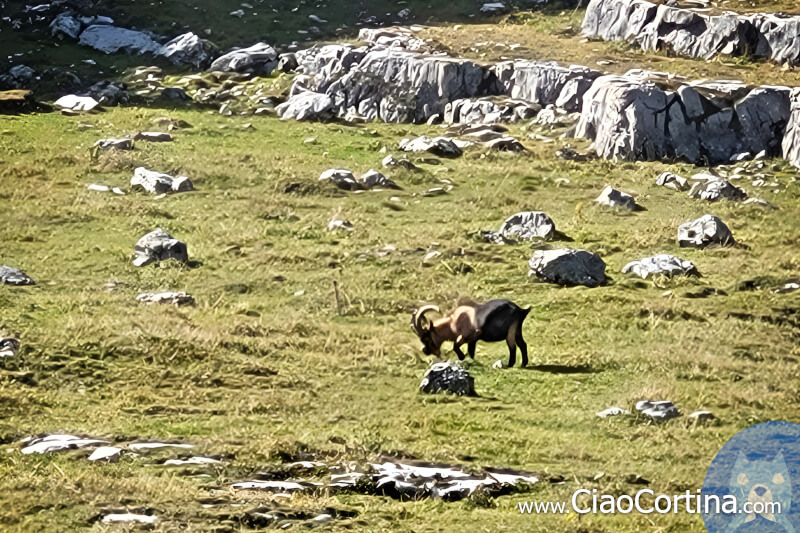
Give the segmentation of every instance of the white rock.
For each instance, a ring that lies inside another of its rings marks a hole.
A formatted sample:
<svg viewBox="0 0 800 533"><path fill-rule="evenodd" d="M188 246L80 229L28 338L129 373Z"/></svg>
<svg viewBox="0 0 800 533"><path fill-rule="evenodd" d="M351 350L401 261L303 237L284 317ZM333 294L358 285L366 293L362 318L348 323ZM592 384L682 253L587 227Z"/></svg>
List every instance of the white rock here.
<svg viewBox="0 0 800 533"><path fill-rule="evenodd" d="M73 95L67 95L60 98L54 102L54 106L60 109L78 112L85 112L93 110L99 106L99 102L91 97L85 97Z"/></svg>
<svg viewBox="0 0 800 533"><path fill-rule="evenodd" d="M123 449L112 446L100 446L94 450L92 454L88 458L89 461L94 461L117 462L123 453Z"/></svg>
<svg viewBox="0 0 800 533"><path fill-rule="evenodd" d="M633 273L646 280L649 276L662 274L671 277L677 274L687 275L698 274L695 266L692 262L667 254L657 254L657 255L628 263L622 270L622 273Z"/></svg>
<svg viewBox="0 0 800 533"><path fill-rule="evenodd" d="M159 518L154 515L147 515L128 513L113 513L104 516L101 521L106 524L121 523L155 524Z"/></svg>
<svg viewBox="0 0 800 533"><path fill-rule="evenodd" d="M162 292L160 293L142 293L137 296L136 300L141 303L151 304L156 303L161 304L184 305L189 305L194 303L194 298L185 292Z"/></svg>
<svg viewBox="0 0 800 533"><path fill-rule="evenodd" d="M21 453L26 454L38 453L41 454L73 449L77 449L99 445L108 444L105 440L81 437L67 434L54 434L41 437L30 437L22 441L26 446L22 448Z"/></svg>
<svg viewBox="0 0 800 533"><path fill-rule="evenodd" d="M612 407L597 413L596 412L596 417L605 418L617 416L631 415L630 411L617 407Z"/></svg>

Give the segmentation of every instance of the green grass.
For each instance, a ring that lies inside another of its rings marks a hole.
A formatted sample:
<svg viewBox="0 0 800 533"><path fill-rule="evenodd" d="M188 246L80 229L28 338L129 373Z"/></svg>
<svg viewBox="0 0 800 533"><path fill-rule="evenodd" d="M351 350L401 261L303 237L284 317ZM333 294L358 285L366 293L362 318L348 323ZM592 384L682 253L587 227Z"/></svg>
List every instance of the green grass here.
<svg viewBox="0 0 800 533"><path fill-rule="evenodd" d="M350 510L358 515L335 522L334 529L387 530L703 531L699 516L522 516L515 510L518 500L566 500L578 487L631 494L640 488L625 481L631 473L646 478L655 492L677 493L700 487L710 460L728 438L756 421L799 419L800 387L793 377L799 354L798 295L775 295L771 289L797 273L800 202L796 173L779 160L766 162L784 192L738 184L777 205L777 211L725 203L711 205L653 184L656 175L666 169L691 176L693 167L657 163L567 162L554 158L555 145L529 141L530 154L493 154L475 150L418 174L391 173L404 191L346 194L316 183L321 171L338 166L359 173L380 166L383 145L393 154L402 136L440 131L429 126L308 124L258 117L224 117L203 111L120 108L92 116L31 115L5 118L0 127L0 263L20 267L38 282L31 288L0 287L0 329L23 339L21 358L5 362L0 377L0 525L9 530L78 529L106 506L153 507L162 518L161 529L241 528L237 513L270 497L230 493L223 484L304 453L360 461L385 453L468 465L517 467L563 477L564 484L541 483L532 493L507 496L488 502L400 502L370 495L299 495L284 504L294 508ZM505 346L481 344L471 370L480 397L421 396L416 389L427 366L408 324L410 310L422 300L447 305L464 295L480 298L505 297L534 308L524 329L533 365L557 365L585 370L580 373L491 369L492 362L505 357ZM526 277L531 245L497 246L476 241L473 231L497 228L507 216L524 209L543 209L570 240L550 244L595 250L606 261L611 282L601 288L561 288ZM178 438L198 444L200 452L226 454L228 460L209 477L186 476L130 457L115 465L94 465L69 455L22 456L17 441L26 435L60 430L124 439ZM594 413L613 405L629 408L640 399L670 399L685 413L710 408L720 419L716 426L694 428L683 418L658 426L624 420L601 421ZM191 177L198 191L158 199L137 192L121 197L85 190L88 183L126 186L136 165ZM92 158L89 147L99 138L152 128L152 119L165 115L185 120L194 127L175 132L175 143L139 144L134 152ZM745 247L702 251L677 248L676 226L706 213L720 215ZM187 243L192 266L161 265L136 269L130 261L135 241L158 226ZM627 262L662 251L693 261L704 277L642 283L618 273ZM631 214L604 209L591 203L606 183L635 194L646 210ZM187 290L198 302L189 308L138 305L134 298L140 291ZM330 234L324 227L339 210L357 227L351 234ZM246 507L204 510L197 500L222 495ZM422 197L443 177L455 185L445 197ZM442 264L423 268L422 257L432 248L444 252ZM337 310L333 283L338 283L345 306Z"/></svg>

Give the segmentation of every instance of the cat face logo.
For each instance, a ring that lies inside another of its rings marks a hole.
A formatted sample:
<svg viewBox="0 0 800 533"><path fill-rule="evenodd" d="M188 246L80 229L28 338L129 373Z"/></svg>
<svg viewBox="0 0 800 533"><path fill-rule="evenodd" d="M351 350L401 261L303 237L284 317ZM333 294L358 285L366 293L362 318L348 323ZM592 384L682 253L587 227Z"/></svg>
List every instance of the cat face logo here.
<svg viewBox="0 0 800 533"><path fill-rule="evenodd" d="M737 498L739 513L729 527L728 531L734 531L740 526L758 519L759 517L783 526L787 532L795 532L794 528L787 519L790 510L792 497L791 480L788 469L781 449L771 461L759 460L751 461L740 451L731 475L730 488L730 493ZM750 504L745 508L745 502Z"/></svg>

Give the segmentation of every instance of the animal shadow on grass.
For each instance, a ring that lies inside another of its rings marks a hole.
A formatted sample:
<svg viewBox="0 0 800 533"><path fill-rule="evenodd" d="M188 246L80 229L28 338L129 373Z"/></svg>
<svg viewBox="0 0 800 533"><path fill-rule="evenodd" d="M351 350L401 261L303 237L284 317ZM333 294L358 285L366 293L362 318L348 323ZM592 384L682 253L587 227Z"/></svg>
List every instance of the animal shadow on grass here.
<svg viewBox="0 0 800 533"><path fill-rule="evenodd" d="M602 372L602 370L597 368L593 368L589 365L570 365L548 364L541 364L539 365L530 365L524 368L525 370L561 374L590 374Z"/></svg>

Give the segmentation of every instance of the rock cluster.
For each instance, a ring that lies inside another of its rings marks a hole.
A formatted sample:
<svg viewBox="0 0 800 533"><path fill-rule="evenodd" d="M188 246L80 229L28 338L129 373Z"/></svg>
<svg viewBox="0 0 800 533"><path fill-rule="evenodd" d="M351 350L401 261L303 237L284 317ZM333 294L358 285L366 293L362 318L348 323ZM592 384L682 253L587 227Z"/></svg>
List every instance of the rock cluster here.
<svg viewBox="0 0 800 533"><path fill-rule="evenodd" d="M748 14L726 13L711 15L691 9L641 0L590 0L583 23L584 35L615 41L620 40L636 43L645 50L670 50L681 55L709 59L718 55L752 55L769 58L781 63L798 64L800 60L800 47L796 46L800 34L800 16L780 14Z"/></svg>
<svg viewBox="0 0 800 533"><path fill-rule="evenodd" d="M15 338L6 338L0 337L0 358L11 357L15 356L20 346L20 341Z"/></svg>

